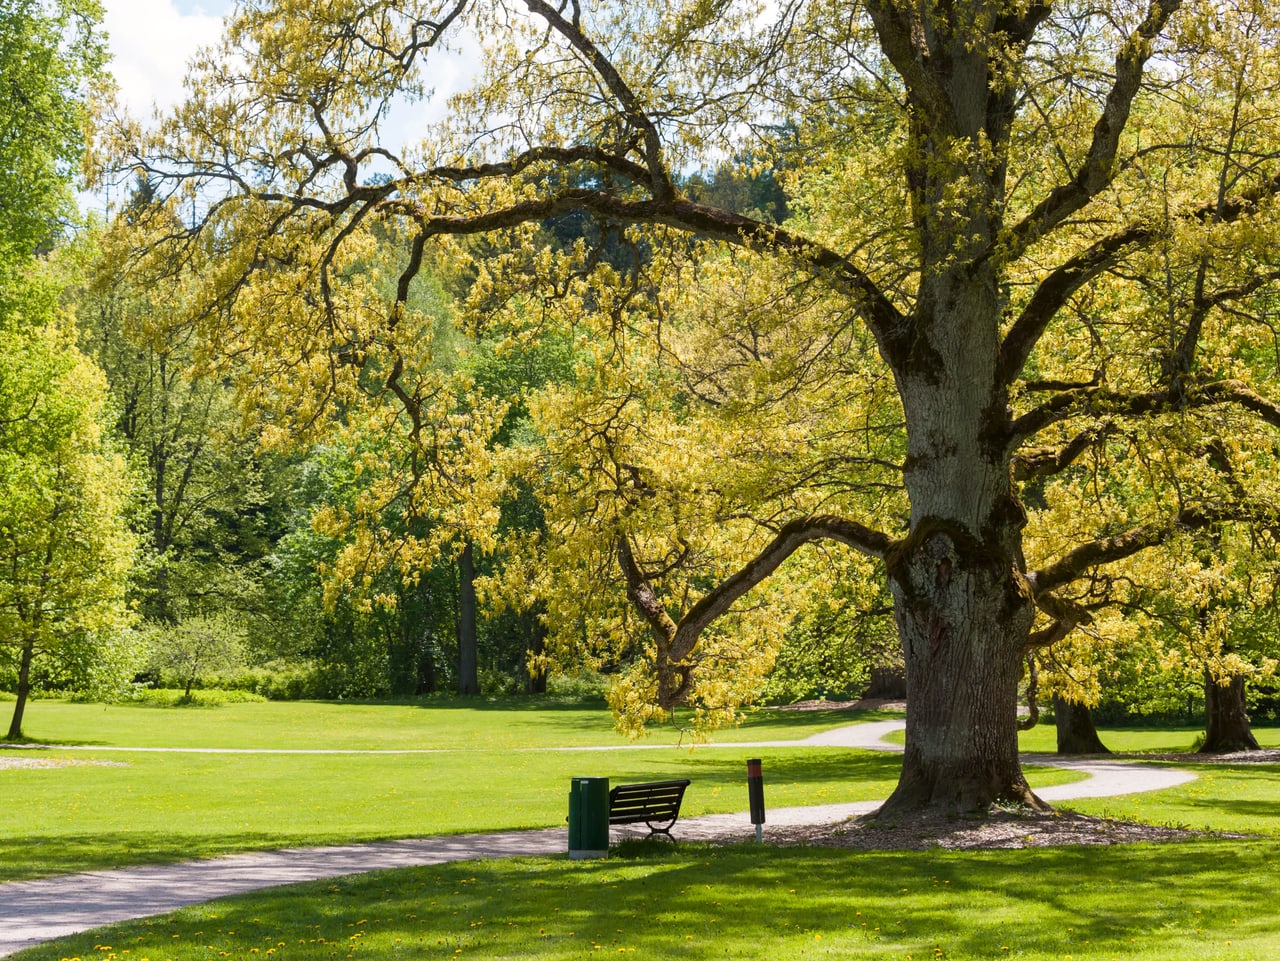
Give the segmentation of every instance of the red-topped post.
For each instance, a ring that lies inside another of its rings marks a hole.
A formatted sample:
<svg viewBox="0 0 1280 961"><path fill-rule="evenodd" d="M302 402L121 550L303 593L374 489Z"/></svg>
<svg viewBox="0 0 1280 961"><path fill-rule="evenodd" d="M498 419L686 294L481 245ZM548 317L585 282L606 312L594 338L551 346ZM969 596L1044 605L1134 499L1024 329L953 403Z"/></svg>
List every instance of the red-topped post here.
<svg viewBox="0 0 1280 961"><path fill-rule="evenodd" d="M747 776L751 822L755 825L757 842L762 841L762 826L765 822L765 810L763 786L762 765L761 759L747 759Z"/></svg>

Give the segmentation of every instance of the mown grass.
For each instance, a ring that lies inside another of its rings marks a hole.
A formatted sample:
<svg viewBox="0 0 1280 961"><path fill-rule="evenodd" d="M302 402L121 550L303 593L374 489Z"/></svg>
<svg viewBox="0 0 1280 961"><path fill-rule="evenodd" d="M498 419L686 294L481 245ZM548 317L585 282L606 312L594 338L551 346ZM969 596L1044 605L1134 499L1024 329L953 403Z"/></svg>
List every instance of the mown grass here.
<svg viewBox="0 0 1280 961"><path fill-rule="evenodd" d="M0 805L0 879L13 880L133 864L157 863L240 851L443 834L563 825L569 782L576 775L608 776L613 782L689 777L693 782L684 803L685 816L746 810L745 759L763 757L769 807L883 799L896 783L900 760L892 755L835 748L679 747L669 745L637 750L549 750L567 728L599 732L606 744L612 728L603 708L554 709L552 720L518 702L513 708L447 706L436 710L400 705L237 704L209 710L98 707L47 702L47 717L73 717L86 727L98 711L113 720L94 729L99 741L156 747L171 739L187 751L41 749L4 752L0 757L40 760L55 766L0 771L9 804ZM825 723L795 712L772 712L750 721L759 739L802 738ZM389 745L430 743L430 736L452 747L427 753L375 753ZM345 753L253 753L276 749L314 750L339 740L332 732L341 728ZM1033 783L1044 785L1077 779L1074 773L1046 770L1032 773ZM837 720L849 724L860 716L841 712ZM377 745L362 754L352 744ZM413 741L408 717L420 728ZM211 745L236 749L205 753ZM463 739L452 725L470 732Z"/></svg>
<svg viewBox="0 0 1280 961"><path fill-rule="evenodd" d="M1129 728L1099 728L1099 736L1105 746L1115 753L1177 753L1195 750L1204 732L1203 726L1184 726L1155 729ZM1052 753L1056 751L1056 730L1052 723L1040 725L1020 734L1020 750L1027 752ZM1256 727L1253 732L1261 747L1280 748L1280 728Z"/></svg>
<svg viewBox="0 0 1280 961"><path fill-rule="evenodd" d="M612 716L602 705L544 699L433 698L403 703L331 702L263 702L181 707L129 704L101 704L39 699L27 708L25 734L38 743L123 747L370 750L443 750L624 745L630 743L614 729ZM715 743L796 739L857 721L890 716L879 712L797 711L764 708L750 712L742 726L714 732ZM679 717L674 724L656 726L642 744L687 744L697 741Z"/></svg>
<svg viewBox="0 0 1280 961"><path fill-rule="evenodd" d="M386 872L262 892L67 938L20 953L22 961L99 957L212 961L223 958L323 961L333 958L513 958L552 961L609 955L675 959L966 959L1189 961L1273 958L1280 954L1280 923L1274 913L1274 879L1280 867L1280 841L1245 844L1222 842L966 852L856 852L810 849L642 845L604 862L531 859L468 863Z"/></svg>
<svg viewBox="0 0 1280 961"><path fill-rule="evenodd" d="M79 764L56 768L0 771L10 803L0 807L0 877L12 879L128 864L173 860L243 850L564 824L570 778L580 775L609 776L614 782L689 777L695 782L686 796L686 815L746 810L745 749L687 750L669 748L656 751L472 751L422 755L111 754L111 765ZM777 749L768 753L768 800L772 806L874 799L890 792L898 772L896 757L837 749ZM101 760L73 754L71 760Z"/></svg>
<svg viewBox="0 0 1280 961"><path fill-rule="evenodd" d="M21 954L22 961L80 958L216 961L220 959L475 958L569 959L603 952L678 959L830 958L1214 961L1280 957L1280 922L1273 910L1280 841L1275 838L1171 844L976 852L877 852L639 844L622 846L605 862L534 859L468 863L366 875L255 893L53 942ZM563 823L569 776L604 773L617 781L690 776L687 815L745 808L744 759L763 755L769 807L884 797L897 779L898 757L836 748L663 747L653 750L546 751L533 748L477 749L474 741L490 726L503 728L504 744L536 743L564 732L566 722L528 717L481 707L486 719L466 718L470 745L430 754L294 754L41 751L77 764L3 773L6 795L21 802L0 807L0 861L6 878L100 866L279 846ZM1074 810L1162 823L1280 835L1280 765L1197 765L1199 780L1164 792L1066 803ZM360 704L345 729L349 743L385 744L408 737L396 711ZM259 749L282 742L246 726L225 728L196 719L184 735L194 747L204 738L258 740ZM763 741L820 729L813 716L781 716ZM301 747L328 737L328 725L309 731L301 721L277 736ZM443 732L462 708L446 708L419 719L424 729ZM160 737L133 720L108 735L118 740ZM568 721L568 729L609 724L599 715ZM1072 777L1031 771L1035 787ZM165 726L180 712L141 709ZM225 718L252 704L202 714ZM1166 732L1132 732L1161 744Z"/></svg>
<svg viewBox="0 0 1280 961"><path fill-rule="evenodd" d="M1197 774L1196 780L1172 789L1147 794L1139 793L1108 798L1080 799L1061 803L1061 807L1092 815L1199 830L1280 836L1280 764L1209 764L1176 764Z"/></svg>

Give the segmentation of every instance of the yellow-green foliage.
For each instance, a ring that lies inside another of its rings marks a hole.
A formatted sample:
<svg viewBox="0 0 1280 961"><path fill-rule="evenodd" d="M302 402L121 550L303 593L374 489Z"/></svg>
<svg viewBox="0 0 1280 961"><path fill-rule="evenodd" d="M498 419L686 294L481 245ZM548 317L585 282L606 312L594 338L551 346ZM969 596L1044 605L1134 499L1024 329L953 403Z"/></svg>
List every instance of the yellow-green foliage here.
<svg viewBox="0 0 1280 961"><path fill-rule="evenodd" d="M127 125L114 133L118 159L160 179L159 201L122 228L134 270L198 337L207 369L235 376L268 444L326 440L358 453L359 493L316 516L316 528L346 545L330 569L330 593L355 591L373 606L371 570L392 568L408 579L464 542L494 550L501 505L517 484L536 495L546 524L507 540L505 567L480 586L492 607L545 605L546 665L584 659L617 675L611 702L634 731L677 692L707 726L729 721L767 673L792 617L827 590L837 564L851 583L885 575L851 560L849 546L889 561L910 527L958 532L999 569L1008 622L1077 633L1042 656L1049 691L1092 702L1117 652L1149 646L1150 662L1214 676L1271 671L1260 616L1272 584L1276 407L1277 159L1280 155L1280 14L1262 0L1092 7L918 3L907 27L884 6L822 0L775 9L727 2L552 4L262 1L241 7L224 40L194 64L187 102L147 135ZM744 171L773 167L789 193L791 218L781 225L695 203L683 193L682 172L730 159ZM402 144L388 142L386 116L406 98L429 98L433 68L467 29L482 53L482 75ZM758 584L750 569L788 523L821 515L848 520L858 533L803 547ZM506 392L484 388L476 359L554 351L561 365ZM686 648L679 627L737 576L754 584ZM449 277L461 293L455 312L422 306L425 275ZM900 624L925 624L902 599L925 588L897 578ZM1049 589L1038 576L1060 562L1070 571ZM1106 562L1068 564L1082 544ZM591 214L595 225L575 233L565 220ZM1024 636L1000 639L1017 656Z"/></svg>

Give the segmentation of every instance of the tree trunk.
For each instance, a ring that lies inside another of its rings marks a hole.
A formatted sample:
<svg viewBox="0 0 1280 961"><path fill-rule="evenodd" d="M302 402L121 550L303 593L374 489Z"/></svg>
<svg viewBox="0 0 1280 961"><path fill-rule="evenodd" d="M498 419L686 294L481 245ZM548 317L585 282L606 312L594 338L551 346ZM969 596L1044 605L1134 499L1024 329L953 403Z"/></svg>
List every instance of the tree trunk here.
<svg viewBox="0 0 1280 961"><path fill-rule="evenodd" d="M25 708L31 689L30 679L31 665L34 654L34 642L27 641L21 648L20 661L15 706L7 736L7 740L19 740L23 738L22 728Z"/></svg>
<svg viewBox="0 0 1280 961"><path fill-rule="evenodd" d="M1012 486L1009 400L998 373L998 285L986 267L957 271L948 266L936 266L924 279L915 330L927 333L896 370L907 427L904 479L911 507L910 534L887 556L887 571L904 658L907 687L907 737L900 783L881 811L895 815L925 808L947 811L984 811L997 801L1048 809L1027 786L1018 758L1017 692L1035 612L1031 588L1025 574L1021 539L1026 517ZM933 252L937 265L967 240L952 237L955 247ZM976 209L966 229L982 222L983 213Z"/></svg>
<svg viewBox="0 0 1280 961"><path fill-rule="evenodd" d="M428 650L420 656L417 664L418 678L414 694L421 695L435 692L437 683L434 656L432 652Z"/></svg>
<svg viewBox="0 0 1280 961"><path fill-rule="evenodd" d="M1259 745L1251 731L1245 700L1245 677L1241 675L1232 675L1226 684L1221 684L1206 670L1205 675L1206 707L1206 726L1205 741L1199 753L1227 753L1259 749Z"/></svg>
<svg viewBox="0 0 1280 961"><path fill-rule="evenodd" d="M534 663L544 650L544 633L541 626L532 615L525 615L528 625L528 641L526 653L527 662ZM547 690L547 673L541 666L528 672L527 692L531 694L545 694Z"/></svg>
<svg viewBox="0 0 1280 961"><path fill-rule="evenodd" d="M1089 707L1056 696L1053 701L1057 738L1057 753L1063 755L1106 754L1111 753L1101 741L1095 727Z"/></svg>
<svg viewBox="0 0 1280 961"><path fill-rule="evenodd" d="M1012 592L1009 581L987 555L958 546L957 539L939 530L907 541L911 556L899 561L891 574L896 600L896 616L904 647L907 682L907 740L899 785L881 810L880 817L907 814L927 807L955 812L983 812L994 802L1001 801L1048 809L1029 789L1020 767L1017 741L1017 694L1031 613L1029 600Z"/></svg>
<svg viewBox="0 0 1280 961"><path fill-rule="evenodd" d="M476 624L476 597L474 583L473 545L468 540L459 558L459 611L458 634L459 660L458 694L471 695L480 693L478 677L478 650Z"/></svg>
<svg viewBox="0 0 1280 961"><path fill-rule="evenodd" d="M887 700L903 700L906 696L906 679L903 669L899 667L876 666L871 668L869 681L863 696L868 699Z"/></svg>

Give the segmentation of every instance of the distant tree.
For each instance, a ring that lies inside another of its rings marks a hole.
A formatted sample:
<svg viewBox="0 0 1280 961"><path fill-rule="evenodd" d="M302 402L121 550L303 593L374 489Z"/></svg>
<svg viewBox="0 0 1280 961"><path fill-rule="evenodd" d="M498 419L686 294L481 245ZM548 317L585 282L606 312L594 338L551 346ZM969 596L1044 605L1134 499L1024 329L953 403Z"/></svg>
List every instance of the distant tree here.
<svg viewBox="0 0 1280 961"><path fill-rule="evenodd" d="M282 531L289 459L258 454L254 427L235 409L235 392L226 378L209 376L193 332L170 321L183 310L172 296L160 295L130 275L120 222L105 229L82 232L78 241L89 266L66 294L76 307L81 346L106 373L116 420L114 425L144 486L135 525L145 549L133 590L141 615L150 620L173 622L189 614L227 606L247 611L257 603L253 586L263 560ZM125 224L146 214L151 190L144 180L136 182L120 220Z"/></svg>
<svg viewBox="0 0 1280 961"><path fill-rule="evenodd" d="M7 736L20 738L27 701L41 671L81 687L121 677L131 666L125 591L135 545L125 522L132 477L106 434L106 389L100 370L76 348L73 321L58 302L74 260L56 267L36 255L48 251L74 212L74 185L79 174L94 87L103 82L104 45L97 30L102 8L92 0L16 0L0 8L0 658L7 662L18 695Z"/></svg>
<svg viewBox="0 0 1280 961"><path fill-rule="evenodd" d="M240 617L232 613L223 612L187 617L175 623L155 625L149 630L147 639L150 649L149 668L162 676L175 678L184 690L183 698L189 701L194 684L212 673L243 666L245 629Z"/></svg>
<svg viewBox="0 0 1280 961"><path fill-rule="evenodd" d="M100 371L76 349L66 325L20 326L0 327L4 348L0 353L0 648L15 671L17 700L8 733L9 738L20 738L26 704L34 685L33 670L43 663L62 667L79 686L129 673L132 665L121 639L132 618L126 604L127 581L136 546L125 519L133 491L124 458L113 449L105 430L105 384ZM27 303L37 300L29 289Z"/></svg>

